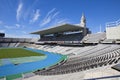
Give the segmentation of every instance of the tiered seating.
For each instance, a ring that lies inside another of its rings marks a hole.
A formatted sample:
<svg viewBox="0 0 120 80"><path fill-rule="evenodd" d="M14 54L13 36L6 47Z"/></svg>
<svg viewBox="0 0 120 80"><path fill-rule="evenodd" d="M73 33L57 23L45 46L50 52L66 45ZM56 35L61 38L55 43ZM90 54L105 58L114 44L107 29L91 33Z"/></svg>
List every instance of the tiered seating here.
<svg viewBox="0 0 120 80"><path fill-rule="evenodd" d="M76 55L74 54L76 54L75 51L77 51L81 49L82 48L77 47L73 48L75 47L71 47L71 49L69 49L69 50L65 52L65 54L70 56L70 54Z"/></svg>
<svg viewBox="0 0 120 80"><path fill-rule="evenodd" d="M101 43L115 43L115 40L113 39L106 39Z"/></svg>
<svg viewBox="0 0 120 80"><path fill-rule="evenodd" d="M29 38L0 38L0 42L30 42L32 40Z"/></svg>
<svg viewBox="0 0 120 80"><path fill-rule="evenodd" d="M96 48L96 46L88 46L84 47L80 47L82 48L74 52L76 54L83 54L81 53L85 54L83 53L88 51L89 53L89 50L94 50L92 49Z"/></svg>
<svg viewBox="0 0 120 80"><path fill-rule="evenodd" d="M77 56L78 57L74 57L67 60L67 62L62 65L58 66L60 67L56 67L53 69L49 69L45 71L41 72L36 72L36 74L45 75L52 75L65 74L70 73L77 72L90 69L99 67L114 64L112 63L117 63L120 59L120 46L118 45L110 45L112 46L106 45L100 45L95 49L96 51L97 52L93 52L93 50L90 51L94 53L92 53L88 56L82 56L82 58ZM99 46L99 50L98 48Z"/></svg>
<svg viewBox="0 0 120 80"><path fill-rule="evenodd" d="M40 47L40 45L33 44L27 43L19 43L15 45L17 46L15 47L27 47L32 48L36 48L36 49Z"/></svg>
<svg viewBox="0 0 120 80"><path fill-rule="evenodd" d="M79 33L75 34L70 34L58 36L57 37L51 36L44 37L39 40L40 41L80 41L83 37L83 35L81 33L77 34Z"/></svg>
<svg viewBox="0 0 120 80"><path fill-rule="evenodd" d="M18 47L18 44L20 43L15 42L17 43L13 43L7 42L9 43L6 42L4 43L0 43L0 47Z"/></svg>
<svg viewBox="0 0 120 80"><path fill-rule="evenodd" d="M58 48L52 52L58 53L60 53L58 52L64 49L64 47L60 47Z"/></svg>
<svg viewBox="0 0 120 80"><path fill-rule="evenodd" d="M31 39L29 38L0 38L0 47L15 47L19 46L18 43L26 43L30 42Z"/></svg>
<svg viewBox="0 0 120 80"><path fill-rule="evenodd" d="M91 34L87 34L83 39L82 42L87 43L99 43L99 42L104 40L106 38L106 34L104 32L102 33Z"/></svg>
<svg viewBox="0 0 120 80"><path fill-rule="evenodd" d="M15 47L16 43L9 43L9 47Z"/></svg>
<svg viewBox="0 0 120 80"><path fill-rule="evenodd" d="M8 47L9 43L0 43L0 47Z"/></svg>
<svg viewBox="0 0 120 80"><path fill-rule="evenodd" d="M96 55L96 53L98 53L100 51L108 50L106 49L110 47L109 45L98 45L96 46L90 46L86 49L85 50L85 51L77 53L80 54L81 58L83 56L87 57L86 56ZM82 51L82 50L81 49L81 51Z"/></svg>

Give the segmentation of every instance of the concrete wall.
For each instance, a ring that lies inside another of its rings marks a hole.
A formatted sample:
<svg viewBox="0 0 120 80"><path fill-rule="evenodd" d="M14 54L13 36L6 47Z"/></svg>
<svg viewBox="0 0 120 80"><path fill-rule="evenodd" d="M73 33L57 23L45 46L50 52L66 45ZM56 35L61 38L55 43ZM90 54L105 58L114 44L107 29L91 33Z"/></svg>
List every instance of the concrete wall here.
<svg viewBox="0 0 120 80"><path fill-rule="evenodd" d="M120 39L120 25L116 27L107 27L106 30L106 35L107 39Z"/></svg>

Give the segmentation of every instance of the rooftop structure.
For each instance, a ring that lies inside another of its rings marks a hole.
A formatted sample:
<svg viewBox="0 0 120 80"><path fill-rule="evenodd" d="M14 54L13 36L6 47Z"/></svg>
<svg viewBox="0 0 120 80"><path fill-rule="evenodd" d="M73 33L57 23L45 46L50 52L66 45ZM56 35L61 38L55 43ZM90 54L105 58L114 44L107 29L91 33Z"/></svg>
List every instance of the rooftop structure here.
<svg viewBox="0 0 120 80"><path fill-rule="evenodd" d="M40 41L55 41L53 42L58 41L81 41L83 37L87 35L87 34L91 32L89 30L86 26L86 19L83 13L80 21L80 24L79 25L69 24L66 23L66 24L57 25L57 26L42 30L33 32L30 34L35 34L40 35L41 38Z"/></svg>
<svg viewBox="0 0 120 80"><path fill-rule="evenodd" d="M45 35L57 33L69 32L72 31L70 32L75 31L79 31L84 29L82 26L70 24L61 24L63 25L58 25L54 27L42 30L41 30L34 32L30 33L32 34Z"/></svg>

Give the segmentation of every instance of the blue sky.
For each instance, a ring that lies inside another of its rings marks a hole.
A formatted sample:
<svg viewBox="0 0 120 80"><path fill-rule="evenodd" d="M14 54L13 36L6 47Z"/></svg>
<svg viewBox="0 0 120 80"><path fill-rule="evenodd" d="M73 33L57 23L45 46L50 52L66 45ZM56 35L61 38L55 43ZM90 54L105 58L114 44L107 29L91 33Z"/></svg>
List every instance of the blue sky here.
<svg viewBox="0 0 120 80"><path fill-rule="evenodd" d="M64 23L77 24L79 24L82 13L84 13L86 17L87 23L87 27L94 33L99 32L100 26L101 25L103 32L105 29L105 23L118 20L120 17L120 0L0 0L0 32L4 32L6 33L6 37L40 37L38 36L30 35L29 33L38 30L36 31L53 26Z"/></svg>

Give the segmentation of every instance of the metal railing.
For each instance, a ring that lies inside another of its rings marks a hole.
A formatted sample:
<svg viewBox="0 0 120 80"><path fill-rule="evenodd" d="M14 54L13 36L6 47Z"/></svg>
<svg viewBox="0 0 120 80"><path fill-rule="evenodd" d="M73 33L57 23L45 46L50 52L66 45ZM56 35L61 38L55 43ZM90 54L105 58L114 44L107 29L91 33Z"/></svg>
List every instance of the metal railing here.
<svg viewBox="0 0 120 80"><path fill-rule="evenodd" d="M120 25L120 18L119 20L112 22L110 22L106 23L106 27L114 27Z"/></svg>

